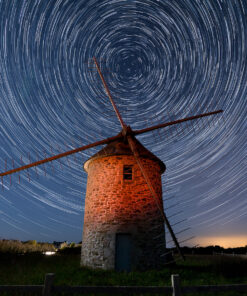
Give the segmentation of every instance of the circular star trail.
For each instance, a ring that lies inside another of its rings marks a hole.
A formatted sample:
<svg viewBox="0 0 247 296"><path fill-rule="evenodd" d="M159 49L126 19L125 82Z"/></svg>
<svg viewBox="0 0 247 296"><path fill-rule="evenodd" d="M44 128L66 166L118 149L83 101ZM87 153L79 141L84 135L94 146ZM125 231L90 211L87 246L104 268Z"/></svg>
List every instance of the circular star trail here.
<svg viewBox="0 0 247 296"><path fill-rule="evenodd" d="M146 0L142 1L126 0L106 1L14 0L0 2L0 166L3 171L117 134L121 128L107 97L92 59L96 57L118 108L125 122L133 128L137 129L160 123L220 109L224 110L223 115L213 116L138 136L141 142L167 164L167 170L163 177L163 196L166 213L173 223L186 218L186 222L175 226L175 232L187 227L192 228L179 236L180 241L192 235L244 235L247 221L246 180L246 160L247 72L246 67L247 1L204 1L200 0L164 1ZM86 174L83 170L83 163L101 147L35 168L4 178L0 198L0 237L9 238L47 240L68 240L79 241L81 237L86 181Z"/></svg>

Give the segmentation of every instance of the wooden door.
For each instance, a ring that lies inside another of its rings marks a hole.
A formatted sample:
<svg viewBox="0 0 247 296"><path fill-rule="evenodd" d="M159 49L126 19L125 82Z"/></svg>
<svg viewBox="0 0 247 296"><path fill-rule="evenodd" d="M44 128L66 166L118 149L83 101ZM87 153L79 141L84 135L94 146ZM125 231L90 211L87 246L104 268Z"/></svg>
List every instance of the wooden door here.
<svg viewBox="0 0 247 296"><path fill-rule="evenodd" d="M127 271L127 272L131 271L131 258L132 244L131 235L126 233L117 233L116 236L115 258L115 270L120 271Z"/></svg>

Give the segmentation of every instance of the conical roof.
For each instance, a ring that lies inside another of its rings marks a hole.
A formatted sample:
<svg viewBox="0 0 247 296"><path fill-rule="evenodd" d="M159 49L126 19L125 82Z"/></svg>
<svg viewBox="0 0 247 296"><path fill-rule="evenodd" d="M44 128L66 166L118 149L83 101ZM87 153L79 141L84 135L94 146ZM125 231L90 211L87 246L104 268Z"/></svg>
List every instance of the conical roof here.
<svg viewBox="0 0 247 296"><path fill-rule="evenodd" d="M87 160L84 165L84 168L87 172L87 168L90 162L98 158L111 156L118 155L133 155L133 154L129 146L128 142L123 139L125 138L123 138L112 142L106 146ZM160 165L161 173L161 174L165 171L166 167L164 163L156 156L142 145L133 135L132 138L134 140L136 148L138 153L141 158L147 158L152 160L156 162Z"/></svg>

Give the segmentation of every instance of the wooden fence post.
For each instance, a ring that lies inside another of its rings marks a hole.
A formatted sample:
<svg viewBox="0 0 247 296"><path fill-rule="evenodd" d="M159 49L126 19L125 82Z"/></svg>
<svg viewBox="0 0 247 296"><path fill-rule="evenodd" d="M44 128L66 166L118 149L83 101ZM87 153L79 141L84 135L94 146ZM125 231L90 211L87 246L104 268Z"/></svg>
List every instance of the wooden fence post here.
<svg viewBox="0 0 247 296"><path fill-rule="evenodd" d="M172 296L179 296L183 295L181 293L180 278L178 274L174 275L171 275L171 280L172 284L173 292Z"/></svg>
<svg viewBox="0 0 247 296"><path fill-rule="evenodd" d="M42 296L51 296L51 293L54 279L55 275L54 273L49 273L45 275L45 279L43 291Z"/></svg>

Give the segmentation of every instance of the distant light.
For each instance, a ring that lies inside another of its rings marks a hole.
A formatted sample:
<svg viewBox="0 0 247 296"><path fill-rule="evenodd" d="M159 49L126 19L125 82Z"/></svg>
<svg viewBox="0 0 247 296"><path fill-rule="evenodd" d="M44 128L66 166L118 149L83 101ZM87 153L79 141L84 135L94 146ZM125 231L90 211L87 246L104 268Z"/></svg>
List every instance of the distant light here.
<svg viewBox="0 0 247 296"><path fill-rule="evenodd" d="M42 253L49 256L49 255L53 255L57 252L53 251L47 251Z"/></svg>

